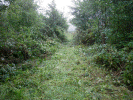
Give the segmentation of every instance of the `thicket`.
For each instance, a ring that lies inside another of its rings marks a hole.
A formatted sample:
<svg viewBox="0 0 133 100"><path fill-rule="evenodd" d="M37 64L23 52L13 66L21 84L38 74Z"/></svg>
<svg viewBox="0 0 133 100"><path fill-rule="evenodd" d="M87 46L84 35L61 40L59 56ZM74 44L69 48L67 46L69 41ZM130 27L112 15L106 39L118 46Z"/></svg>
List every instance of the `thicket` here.
<svg viewBox="0 0 133 100"><path fill-rule="evenodd" d="M120 74L123 78L122 80L127 84L133 87L133 26L133 16L133 1L131 0L78 0L74 1L75 6L71 7L72 11L72 15L74 15L74 17L71 21L71 23L75 25L78 28L76 29L77 33L75 36L75 43L78 44L83 44L91 46L92 44L93 52L94 54L95 52L95 56L93 61L97 64L102 66L110 70L117 71L119 70L119 76ZM94 45L94 44L98 44L99 45Z"/></svg>
<svg viewBox="0 0 133 100"><path fill-rule="evenodd" d="M16 64L20 63L29 59L39 57L44 57L44 58L48 55L54 53L59 46L58 46L60 42L64 42L67 41L64 34L68 27L66 20L63 15L63 14L59 12L56 8L54 1L50 4L49 3L49 8L46 13L45 15L39 14L37 11L38 6L34 3L34 0L5 0L6 2L7 3L2 3L4 2L0 1L0 80L4 81L5 80L15 72L19 68L16 68ZM21 69L25 68L27 65L23 66L21 66L22 68Z"/></svg>

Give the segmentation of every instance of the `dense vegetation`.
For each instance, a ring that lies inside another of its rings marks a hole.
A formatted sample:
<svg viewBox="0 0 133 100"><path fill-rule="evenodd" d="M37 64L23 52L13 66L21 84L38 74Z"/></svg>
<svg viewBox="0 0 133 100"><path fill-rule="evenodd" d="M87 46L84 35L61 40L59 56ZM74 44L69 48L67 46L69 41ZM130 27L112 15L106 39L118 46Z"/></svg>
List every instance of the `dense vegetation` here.
<svg viewBox="0 0 133 100"><path fill-rule="evenodd" d="M99 65L110 70L117 72L117 75L122 76L121 81L132 87L133 87L133 36L133 16L133 1L131 0L76 0L75 2L74 0L75 6L70 8L74 11L72 11L72 15L74 15L74 17L71 21L72 25L73 23L77 28L77 33L75 37L75 43L78 44L85 44L90 46L91 45L96 44L92 47L94 54L94 62ZM90 54L91 50L88 50L88 54Z"/></svg>
<svg viewBox="0 0 133 100"><path fill-rule="evenodd" d="M21 63L19 62L25 61L32 58L40 57L44 57L44 58L48 55L53 53L56 51L56 47L58 47L60 42L65 42L66 40L64 33L67 30L68 26L66 22L66 20L63 16L63 14L59 12L56 8L54 1L50 4L49 3L49 8L46 13L45 15L39 14L37 11L38 6L34 3L34 0L7 0L6 4L2 3L2 0L0 3L0 53L0 71L1 75L0 76L0 80L4 81L8 78L13 74L15 70L19 70L16 68L16 64ZM18 69L23 69L24 66L20 66L23 67Z"/></svg>
<svg viewBox="0 0 133 100"><path fill-rule="evenodd" d="M77 27L76 32L67 33L68 26L66 19L63 14L56 9L56 5L54 0L48 6L50 7L42 14L38 13L38 7L34 0L4 0L7 2L4 3L0 0L0 97L1 100L55 100L53 99L70 100L112 100L116 99L123 100L130 100L133 98L132 91L133 86L133 31L132 24L133 19L132 17L133 1L129 0L74 0L75 5L72 9L72 13L75 17L70 22Z"/></svg>

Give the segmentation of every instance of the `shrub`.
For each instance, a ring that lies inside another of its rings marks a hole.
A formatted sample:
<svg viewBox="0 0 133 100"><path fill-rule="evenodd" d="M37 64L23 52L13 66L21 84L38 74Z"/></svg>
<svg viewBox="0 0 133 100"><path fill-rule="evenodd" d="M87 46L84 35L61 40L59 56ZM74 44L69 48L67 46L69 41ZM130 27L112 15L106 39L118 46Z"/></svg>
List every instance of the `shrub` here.
<svg viewBox="0 0 133 100"><path fill-rule="evenodd" d="M92 55L92 61L101 66L102 67L103 67L109 70L116 71L117 71L117 72L122 78L122 79L126 85L127 84L129 86L133 87L133 74L132 76L133 70L133 61L132 63L133 59L133 51L132 51L129 53L127 53L127 49L125 47L123 50L119 51L114 47L110 45L106 44L107 45L98 45L96 44L92 46L87 49L87 51L85 51L87 54Z"/></svg>
<svg viewBox="0 0 133 100"><path fill-rule="evenodd" d="M77 33L74 38L76 44L80 44L93 45L95 42L95 36L93 32L89 29L88 29L84 31L79 30L78 32L77 30Z"/></svg>
<svg viewBox="0 0 133 100"><path fill-rule="evenodd" d="M98 64L100 64L105 67L109 69L110 71L110 69L116 71L116 70L124 68L126 60L123 54L124 53L119 52L115 51L117 52L113 51L115 52L108 52L108 51L104 49L103 51L98 54L94 57L94 61Z"/></svg>
<svg viewBox="0 0 133 100"><path fill-rule="evenodd" d="M55 33L57 36L61 41L62 42L66 42L67 40L67 39L64 33L64 29L60 28L62 27L58 27L55 29Z"/></svg>
<svg viewBox="0 0 133 100"><path fill-rule="evenodd" d="M16 46L12 45L14 46L10 46L6 47L4 46L0 48L0 52L1 58L0 63L6 64L9 63L16 63L14 64L18 63L23 60L27 60L29 57L28 51L26 49L23 45Z"/></svg>
<svg viewBox="0 0 133 100"><path fill-rule="evenodd" d="M0 79L1 81L5 81L11 78L10 77L10 76L15 75L16 68L15 64L6 64L8 65L4 65L2 66L1 64L0 69Z"/></svg>
<svg viewBox="0 0 133 100"><path fill-rule="evenodd" d="M133 66L132 68L133 64L133 51L131 51L128 55L125 69L123 75L122 74L124 82L128 85L132 87L133 87Z"/></svg>

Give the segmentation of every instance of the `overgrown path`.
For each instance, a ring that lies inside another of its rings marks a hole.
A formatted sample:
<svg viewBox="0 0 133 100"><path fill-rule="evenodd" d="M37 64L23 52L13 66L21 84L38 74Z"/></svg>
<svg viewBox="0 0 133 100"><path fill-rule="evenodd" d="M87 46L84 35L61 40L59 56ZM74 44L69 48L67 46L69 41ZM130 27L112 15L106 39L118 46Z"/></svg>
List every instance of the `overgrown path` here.
<svg viewBox="0 0 133 100"><path fill-rule="evenodd" d="M61 49L52 56L51 59L45 61L45 66L42 67L41 70L40 74L42 74L42 80L41 78L42 84L42 91L45 92L41 95L43 99L47 99L51 100L55 99L68 100L74 100L93 99L102 99L106 100L119 99L119 100L126 99L131 99L131 94L129 93L128 95L128 90L124 87L117 87L113 85L112 81L111 76L107 75L106 72L99 68L92 66L89 64L88 59L84 54L82 51L82 48L79 46L75 47L67 45L63 45ZM47 72L48 73L47 76L48 80L43 79L43 78ZM45 89L44 87L45 85Z"/></svg>
<svg viewBox="0 0 133 100"><path fill-rule="evenodd" d="M12 98L16 99L16 98L20 99L29 100L85 100L114 100L131 100L132 96L132 92L127 89L123 86L116 87L113 83L111 76L107 74L108 73L104 70L94 66L89 60L90 57L85 56L85 52L84 54L83 49L81 46L73 46L70 44L66 44L68 45L61 45L61 47L55 54L50 57L47 58L47 60L43 61L35 73L33 74L27 71L26 74L23 74L17 77L13 82L9 83L11 87L10 88L11 93L7 94L9 98L12 94ZM6 86L4 84L3 90Z"/></svg>

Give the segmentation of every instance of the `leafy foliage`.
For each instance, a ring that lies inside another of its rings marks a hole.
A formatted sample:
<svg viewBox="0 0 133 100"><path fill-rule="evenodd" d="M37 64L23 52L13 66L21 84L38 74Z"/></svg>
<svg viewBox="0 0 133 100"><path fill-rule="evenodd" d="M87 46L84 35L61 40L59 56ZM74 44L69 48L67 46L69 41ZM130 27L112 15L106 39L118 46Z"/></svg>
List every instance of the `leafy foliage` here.
<svg viewBox="0 0 133 100"><path fill-rule="evenodd" d="M76 44L83 44L92 45L96 43L98 44L96 48L96 45L92 46L92 51L89 50L89 52L94 52L95 54L93 61L94 62L106 68L114 71L118 70L122 70L124 74L123 75L124 82L133 86L132 83L132 59L128 59L128 57L132 56L133 44L132 46L133 39L133 35L132 20L133 22L132 15L133 1L131 0L80 0L74 1L75 6L71 7L72 11L72 15L74 15L74 17L71 21L71 23L75 25L77 28L77 33L75 37L75 40Z"/></svg>
<svg viewBox="0 0 133 100"><path fill-rule="evenodd" d="M132 51L129 53L127 53L127 52L123 50L124 51L118 51L115 47L108 44L104 45L103 44L101 45L93 44L95 45L91 46L84 50L84 51L86 55L87 56L91 56L90 61L91 62L95 63L96 65L106 69L109 71L113 71L113 73L117 73L113 75L121 77L121 82L123 82L130 86L132 89L133 85L133 83L132 78L133 80L132 74L133 70L132 63Z"/></svg>
<svg viewBox="0 0 133 100"><path fill-rule="evenodd" d="M4 75L11 76L15 74L8 75L13 71L8 71L8 69L12 69L14 67L11 65L10 67L10 64L15 64L15 65L22 62L32 58L36 58L39 57L44 58L48 55L53 54L57 49L60 42L64 42L67 41L67 40L64 34L68 27L66 20L63 16L63 14L59 12L54 4L55 3L49 4L50 9L48 10L46 15L39 14L37 11L38 6L34 3L34 0L5 0L7 1L9 5L5 5L5 4L0 5L1 9L0 14L1 18L0 19L0 60L1 67L0 68L2 77L6 76ZM26 68L23 65L22 70L24 67L24 69L29 68L28 67L27 65ZM17 68L12 72L16 72ZM6 80L6 78L2 78L2 80ZM1 7L6 6L3 8ZM54 19L52 18L55 17Z"/></svg>
<svg viewBox="0 0 133 100"><path fill-rule="evenodd" d="M107 0L100 0L102 1L96 0L84 0L82 1L78 0L73 3L75 3L75 7L72 7L72 13L75 17L73 18L71 22L77 27L77 32L78 30L80 35L81 33L83 36L82 38L87 36L88 33L83 31L91 30L94 35L93 39L95 39L96 40L92 42L107 44L105 43L113 44L119 49L123 48L123 47L127 46L128 42L132 41L132 31L133 31L131 27L132 25L132 13L129 12L133 10L131 10L133 6L132 5L132 0L124 1L123 0L119 1Z"/></svg>
<svg viewBox="0 0 133 100"><path fill-rule="evenodd" d="M66 20L63 16L63 14L62 14L56 9L56 5L54 1L53 0L51 4L49 4L49 10L47 10L46 15L47 15L47 19L46 23L50 28L52 32L52 34L51 32L49 36L51 36L55 35L62 41L66 40L65 37L64 32L67 31L68 27L67 22L66 24ZM56 34L53 34L54 33Z"/></svg>

